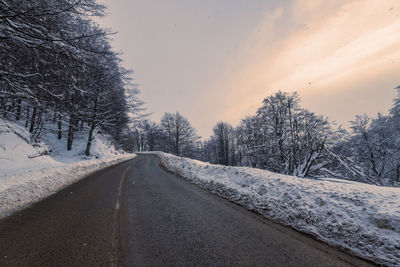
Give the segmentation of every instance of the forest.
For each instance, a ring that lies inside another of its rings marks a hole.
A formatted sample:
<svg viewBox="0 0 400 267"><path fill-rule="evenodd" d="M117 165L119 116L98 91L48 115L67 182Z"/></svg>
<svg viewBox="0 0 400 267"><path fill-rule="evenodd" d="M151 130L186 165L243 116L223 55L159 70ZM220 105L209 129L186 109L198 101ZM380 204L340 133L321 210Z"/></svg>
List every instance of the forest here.
<svg viewBox="0 0 400 267"><path fill-rule="evenodd" d="M345 129L325 117L301 107L299 94L280 91L265 98L255 114L244 117L239 125L235 127L224 121L218 122L213 129L213 135L202 141L187 118L178 113L165 113L159 122L151 121L146 115L144 104L139 98L139 91L132 82L132 71L124 68L119 53L112 50L110 38L113 33L101 28L94 19L104 15L105 7L94 0L48 0L30 1L0 0L0 114L4 119L22 122L31 134L31 142L37 142L43 133L51 132L61 140L67 140L65 149L70 150L74 145L74 134L78 131L87 135L87 143L84 152L88 157L95 131L109 136L117 148L126 151L163 151L212 163L230 166L247 166L300 177L333 177L386 186L400 186L400 87L396 88L399 93L387 115L378 114L374 119L364 115L355 116L349 129Z"/></svg>
<svg viewBox="0 0 400 267"><path fill-rule="evenodd" d="M37 141L43 132L54 132L58 139L67 138L67 151L72 149L75 131L83 131L87 133L87 143L84 154L89 155L94 132L99 131L110 136L117 147L124 149L124 141L130 137L129 124L141 108L142 103L137 96L139 92L131 82L131 72L121 65L120 55L112 50L110 43L111 33L101 28L93 19L104 15L105 6L99 4L94 0L65 0L57 1L49 0L29 1L1 0L0 8L0 107L3 118L19 121L24 120L25 127L28 128L33 142Z"/></svg>
<svg viewBox="0 0 400 267"><path fill-rule="evenodd" d="M350 129L346 129L325 117L314 113L301 107L301 102L297 92L291 93L279 91L264 99L261 106L254 115L243 118L238 126L234 127L225 121L218 122L213 129L213 135L202 142L187 119L177 112L173 114L166 113L158 123L147 120L142 120L135 125L135 149L139 151L154 150L159 150L216 164L231 166L245 166L259 168L279 173L302 177L332 177L352 180L372 184L390 186L400 186L400 88L397 87L398 95L394 100L388 115L378 114L376 118L371 118L366 115L357 115L351 123Z"/></svg>

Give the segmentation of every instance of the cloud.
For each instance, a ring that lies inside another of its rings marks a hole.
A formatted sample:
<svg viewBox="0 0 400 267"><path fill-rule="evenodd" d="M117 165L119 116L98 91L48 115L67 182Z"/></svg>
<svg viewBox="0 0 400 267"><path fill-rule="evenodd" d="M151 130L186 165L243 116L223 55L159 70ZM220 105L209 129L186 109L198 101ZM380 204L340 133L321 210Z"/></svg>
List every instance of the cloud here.
<svg viewBox="0 0 400 267"><path fill-rule="evenodd" d="M330 94L329 90L334 90L338 94L342 93L344 98L346 90L357 90L367 82L378 84L380 79L384 85L389 78L393 80L393 70L400 70L400 2L396 0L378 1L379 0L347 1L298 0L269 12L265 14L264 18L249 37L235 58L229 64L237 67L228 71L225 75L224 85L217 85L231 91L225 103L226 108L223 115L236 123L244 114L252 112L259 106L263 98L277 90L298 90L300 94L306 96L314 93L322 96ZM392 95L382 95L382 101L386 104ZM378 86L367 90L382 90ZM339 117L344 117L340 114L327 114ZM357 110L368 109L364 105ZM314 103L307 101L312 108ZM371 99L372 102L380 99Z"/></svg>

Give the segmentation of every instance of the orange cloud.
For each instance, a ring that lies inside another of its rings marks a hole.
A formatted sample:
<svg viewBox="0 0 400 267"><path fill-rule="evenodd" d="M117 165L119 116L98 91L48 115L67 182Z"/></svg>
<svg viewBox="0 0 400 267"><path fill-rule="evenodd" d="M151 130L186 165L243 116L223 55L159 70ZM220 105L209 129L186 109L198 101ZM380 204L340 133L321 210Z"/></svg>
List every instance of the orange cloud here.
<svg viewBox="0 0 400 267"><path fill-rule="evenodd" d="M229 68L223 77L225 81L216 86L224 88L230 94L225 104L227 108L222 116L236 122L247 113L254 112L264 97L276 90L297 90L304 95L330 90L343 91L352 89L347 86L357 87L364 85L366 81L392 79L394 70L400 71L400 2L396 0L378 1L379 0L347 1L298 0L288 7L277 9L266 14L264 19L254 31L243 46L237 57L227 64L237 68ZM385 104L392 95L385 97Z"/></svg>

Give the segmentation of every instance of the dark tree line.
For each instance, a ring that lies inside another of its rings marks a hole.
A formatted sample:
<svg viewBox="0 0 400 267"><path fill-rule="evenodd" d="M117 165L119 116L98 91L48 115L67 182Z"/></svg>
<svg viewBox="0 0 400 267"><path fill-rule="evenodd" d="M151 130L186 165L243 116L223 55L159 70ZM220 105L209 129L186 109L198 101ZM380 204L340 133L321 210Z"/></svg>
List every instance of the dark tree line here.
<svg viewBox="0 0 400 267"><path fill-rule="evenodd" d="M87 131L86 155L90 154L91 145L95 131L101 131L111 136L120 147L128 146L125 142L129 133L127 126L129 120L128 111L133 105L139 107L143 104L136 97L137 91L133 90L133 100L127 103L126 92L132 87L129 77L130 73L121 66L119 55L112 51L107 32L101 28L93 21L93 17L103 16L105 7L94 0L40 0L36 1L16 0L0 0L0 111L3 117L19 121L24 119L33 141L44 131L53 131L59 139L67 138L67 150L73 147L74 135L77 131Z"/></svg>

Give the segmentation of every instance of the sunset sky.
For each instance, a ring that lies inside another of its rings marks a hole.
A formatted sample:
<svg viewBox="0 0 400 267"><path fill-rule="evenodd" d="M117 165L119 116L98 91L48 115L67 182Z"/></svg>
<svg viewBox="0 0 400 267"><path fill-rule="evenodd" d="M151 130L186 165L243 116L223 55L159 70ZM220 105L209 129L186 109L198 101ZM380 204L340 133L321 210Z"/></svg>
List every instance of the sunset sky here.
<svg viewBox="0 0 400 267"><path fill-rule="evenodd" d="M204 138L209 136L215 123L222 120L237 125L241 118L254 113L264 98L278 90L288 91L297 90L302 98L302 106L347 126L357 113L374 115L378 112L387 112L395 95L394 87L400 85L400 0L280 0L123 0L108 1L108 15L100 23L116 32L113 43L115 50L123 52L124 65L135 71L135 80L142 92L141 97L146 103L148 110L153 113L151 119L158 121L164 112L178 111L186 117Z"/></svg>

